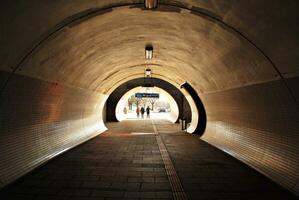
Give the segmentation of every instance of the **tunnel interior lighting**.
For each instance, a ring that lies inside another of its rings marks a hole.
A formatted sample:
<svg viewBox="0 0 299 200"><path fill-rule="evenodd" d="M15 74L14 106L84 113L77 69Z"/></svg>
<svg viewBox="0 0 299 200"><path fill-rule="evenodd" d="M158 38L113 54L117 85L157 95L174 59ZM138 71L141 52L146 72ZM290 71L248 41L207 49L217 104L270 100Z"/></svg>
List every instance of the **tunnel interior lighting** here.
<svg viewBox="0 0 299 200"><path fill-rule="evenodd" d="M151 71L152 73L151 69L146 69L145 72L145 76L147 77L151 76Z"/></svg>
<svg viewBox="0 0 299 200"><path fill-rule="evenodd" d="M157 8L157 6L158 0L144 0L144 4L145 8L149 9L153 9Z"/></svg>
<svg viewBox="0 0 299 200"><path fill-rule="evenodd" d="M148 59L152 59L153 57L153 46L151 45L146 45L145 50L145 58Z"/></svg>

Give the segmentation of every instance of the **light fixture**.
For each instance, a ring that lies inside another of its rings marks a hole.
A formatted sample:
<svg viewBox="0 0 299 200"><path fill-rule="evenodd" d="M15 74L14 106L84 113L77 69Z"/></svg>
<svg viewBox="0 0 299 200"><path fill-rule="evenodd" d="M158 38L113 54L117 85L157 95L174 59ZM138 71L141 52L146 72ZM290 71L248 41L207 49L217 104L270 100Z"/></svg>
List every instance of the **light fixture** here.
<svg viewBox="0 0 299 200"><path fill-rule="evenodd" d="M144 86L152 86L152 83L148 84L146 84L146 80L150 80L148 81L152 82L152 71L149 66L147 66L144 72ZM145 49L145 59L150 60L153 58L153 45L149 44L146 44Z"/></svg>
<svg viewBox="0 0 299 200"><path fill-rule="evenodd" d="M153 57L153 46L149 44L147 46L146 44L145 51L145 58L148 59L152 59Z"/></svg>
<svg viewBox="0 0 299 200"><path fill-rule="evenodd" d="M145 8L149 9L153 9L157 7L158 0L144 0L144 2Z"/></svg>
<svg viewBox="0 0 299 200"><path fill-rule="evenodd" d="M145 77L150 77L151 75L151 71L152 73L151 69L146 69L145 72Z"/></svg>

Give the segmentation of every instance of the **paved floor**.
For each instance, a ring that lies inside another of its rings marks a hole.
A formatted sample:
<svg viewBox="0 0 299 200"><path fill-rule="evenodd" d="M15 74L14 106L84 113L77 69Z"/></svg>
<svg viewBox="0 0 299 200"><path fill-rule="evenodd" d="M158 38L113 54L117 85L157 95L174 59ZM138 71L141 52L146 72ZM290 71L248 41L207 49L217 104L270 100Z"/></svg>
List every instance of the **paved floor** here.
<svg viewBox="0 0 299 200"><path fill-rule="evenodd" d="M279 199L284 200L297 198L268 179L237 160L209 145L198 138L180 131L179 125L161 121L142 120L136 121L131 120L126 122L108 124L109 130L97 137L71 150L56 158L9 186L0 191L0 199L45 200L50 199L61 200L70 199L74 200L129 199L192 199L246 200ZM180 196L172 197L179 189Z"/></svg>

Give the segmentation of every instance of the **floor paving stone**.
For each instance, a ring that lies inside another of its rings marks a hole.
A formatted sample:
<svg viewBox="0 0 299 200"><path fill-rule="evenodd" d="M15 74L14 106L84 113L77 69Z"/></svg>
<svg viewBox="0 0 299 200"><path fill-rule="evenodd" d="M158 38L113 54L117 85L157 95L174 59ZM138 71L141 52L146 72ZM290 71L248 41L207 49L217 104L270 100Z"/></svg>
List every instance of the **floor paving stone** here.
<svg viewBox="0 0 299 200"><path fill-rule="evenodd" d="M157 142L152 120L135 120L108 124L109 130L89 141L59 156L10 185L0 191L0 200L26 199L35 200L108 200L126 199L128 200L173 199L172 189L165 168ZM153 121L166 147L186 194L189 199L212 199L223 200L246 199L250 200L279 199L283 200L297 199L293 195L254 170L234 158L206 143L199 138L181 131L179 125L160 120L161 121Z"/></svg>

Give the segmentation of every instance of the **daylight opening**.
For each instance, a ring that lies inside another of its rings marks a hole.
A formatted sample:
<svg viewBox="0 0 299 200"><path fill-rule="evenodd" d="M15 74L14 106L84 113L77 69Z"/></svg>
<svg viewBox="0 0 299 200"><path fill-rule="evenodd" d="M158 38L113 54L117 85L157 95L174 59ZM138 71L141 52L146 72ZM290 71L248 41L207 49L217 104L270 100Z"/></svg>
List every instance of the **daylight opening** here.
<svg viewBox="0 0 299 200"><path fill-rule="evenodd" d="M118 121L129 120L136 120L159 119L165 119L170 121L174 123L177 121L179 114L179 109L177 104L173 97L169 93L162 89L158 87L137 87L124 94L118 103L115 111L116 117Z"/></svg>

